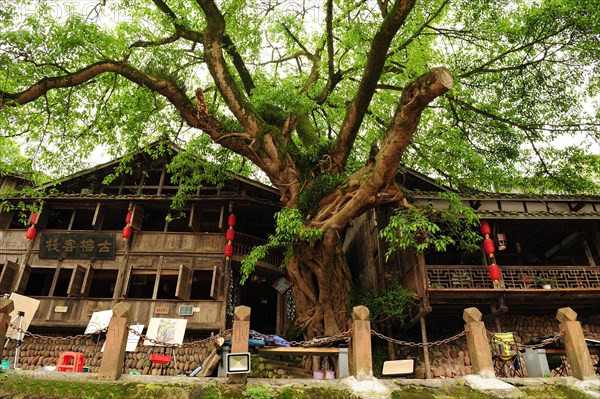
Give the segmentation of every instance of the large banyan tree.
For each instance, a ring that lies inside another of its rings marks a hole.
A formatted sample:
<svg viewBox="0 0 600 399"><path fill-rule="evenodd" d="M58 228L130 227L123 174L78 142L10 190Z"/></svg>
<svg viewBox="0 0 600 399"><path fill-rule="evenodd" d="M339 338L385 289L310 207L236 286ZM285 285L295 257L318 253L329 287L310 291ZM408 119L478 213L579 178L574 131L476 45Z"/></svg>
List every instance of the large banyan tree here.
<svg viewBox="0 0 600 399"><path fill-rule="evenodd" d="M351 275L341 250L341 238L350 221L371 208L387 204L406 208L405 190L395 178L400 167L412 167L451 187L503 191L597 192L598 158L592 154L599 135L598 113L600 13L594 0L124 0L70 2L5 0L0 3L0 128L3 171L30 168L52 175L67 174L91 157L98 146L112 157L165 136L203 158L219 162L235 172L265 176L279 191L283 208L271 245L287 246L286 268L292 281L300 326L307 337L344 331ZM260 253L260 249L246 263L247 268ZM209 173L197 165L198 173Z"/></svg>

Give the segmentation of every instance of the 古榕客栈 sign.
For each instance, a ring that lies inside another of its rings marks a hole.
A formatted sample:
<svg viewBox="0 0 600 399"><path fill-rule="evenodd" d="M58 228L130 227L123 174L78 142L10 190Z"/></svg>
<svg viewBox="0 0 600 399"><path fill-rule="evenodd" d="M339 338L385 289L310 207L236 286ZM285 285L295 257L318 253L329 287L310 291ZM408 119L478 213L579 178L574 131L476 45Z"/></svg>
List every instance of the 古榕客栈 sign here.
<svg viewBox="0 0 600 399"><path fill-rule="evenodd" d="M40 234L40 246L39 257L43 259L92 259L114 260L115 256L115 234L97 233L50 233L44 232Z"/></svg>

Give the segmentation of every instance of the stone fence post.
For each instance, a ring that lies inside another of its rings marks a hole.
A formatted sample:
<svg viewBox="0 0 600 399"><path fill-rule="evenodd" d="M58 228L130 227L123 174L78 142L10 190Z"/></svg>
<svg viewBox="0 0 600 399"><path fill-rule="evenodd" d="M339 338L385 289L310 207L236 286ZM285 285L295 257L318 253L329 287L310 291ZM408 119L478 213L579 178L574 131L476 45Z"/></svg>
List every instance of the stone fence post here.
<svg viewBox="0 0 600 399"><path fill-rule="evenodd" d="M352 340L352 356L355 378L358 380L367 380L373 378L372 365L371 330L369 318L369 310L364 306L355 306L352 312L353 325Z"/></svg>
<svg viewBox="0 0 600 399"><path fill-rule="evenodd" d="M131 304L122 302L116 304L113 308L113 315L110 321L107 332L105 346L99 370L99 380L103 380L114 381L119 379L122 374L124 364L125 352L126 347L131 315Z"/></svg>
<svg viewBox="0 0 600 399"><path fill-rule="evenodd" d="M562 308L557 311L556 319L560 321L559 329L564 332L563 341L569 364L570 364L573 376L581 380L588 378L594 378L595 374L592 362L580 322L577 319L577 314L570 307Z"/></svg>
<svg viewBox="0 0 600 399"><path fill-rule="evenodd" d="M251 308L246 306L237 306L234 311L232 335L231 353L244 353L248 352L248 345L250 326ZM228 378L230 383L242 384L246 382L247 378L247 374L229 374ZM227 361L227 359L222 359L223 363Z"/></svg>
<svg viewBox="0 0 600 399"><path fill-rule="evenodd" d="M464 309L463 318L466 323L465 328L469 355L472 364L473 372L487 378L495 378L495 374L493 369L491 349L487 335L485 325L482 319L482 313L475 307Z"/></svg>
<svg viewBox="0 0 600 399"><path fill-rule="evenodd" d="M14 309L14 304L12 300L3 297L0 301L0 344L5 342L6 333L8 329L8 325L10 322L10 314Z"/></svg>

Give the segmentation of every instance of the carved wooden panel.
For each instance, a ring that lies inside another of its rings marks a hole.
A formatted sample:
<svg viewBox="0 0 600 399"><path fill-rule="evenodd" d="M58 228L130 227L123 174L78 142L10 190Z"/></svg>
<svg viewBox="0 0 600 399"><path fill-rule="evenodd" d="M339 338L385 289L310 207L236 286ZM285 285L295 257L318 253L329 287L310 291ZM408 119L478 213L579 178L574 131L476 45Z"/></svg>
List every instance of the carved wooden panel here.
<svg viewBox="0 0 600 399"><path fill-rule="evenodd" d="M500 266L505 289L526 289L539 288L537 282L538 278L549 279L556 282L550 284L553 288L576 289L600 289L600 267L568 266ZM487 267L475 266L427 266L427 273L429 288L444 288L448 289L493 288Z"/></svg>

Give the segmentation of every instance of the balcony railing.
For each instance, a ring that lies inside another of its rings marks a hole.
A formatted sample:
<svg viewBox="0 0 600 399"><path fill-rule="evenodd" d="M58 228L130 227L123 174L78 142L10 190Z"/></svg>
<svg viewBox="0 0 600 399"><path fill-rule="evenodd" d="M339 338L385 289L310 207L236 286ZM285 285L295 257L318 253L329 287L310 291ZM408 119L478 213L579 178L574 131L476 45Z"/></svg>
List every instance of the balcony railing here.
<svg viewBox="0 0 600 399"><path fill-rule="evenodd" d="M538 277L557 282L551 284L552 288L565 289L600 289L600 267L580 266L500 266L505 289L539 289L537 283ZM427 266L427 272L429 288L458 289L472 289L493 288L489 275L488 268L484 266Z"/></svg>
<svg viewBox="0 0 600 399"><path fill-rule="evenodd" d="M267 240L246 234L236 232L234 241L232 242L233 247L233 251L234 255L238 255L243 256L247 255L254 247L266 244ZM270 251L264 259L261 260L265 262L275 266L279 266L282 262L283 258L280 251Z"/></svg>

